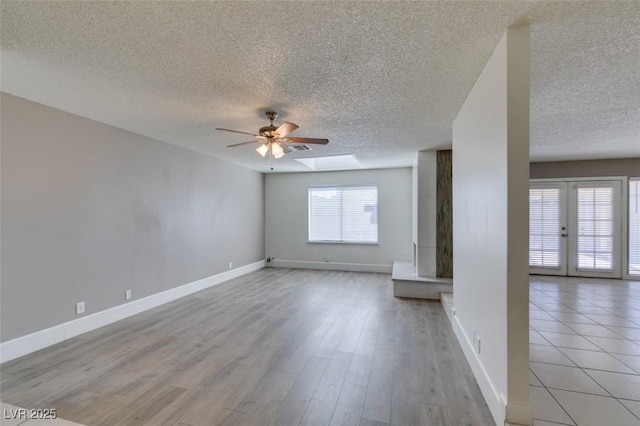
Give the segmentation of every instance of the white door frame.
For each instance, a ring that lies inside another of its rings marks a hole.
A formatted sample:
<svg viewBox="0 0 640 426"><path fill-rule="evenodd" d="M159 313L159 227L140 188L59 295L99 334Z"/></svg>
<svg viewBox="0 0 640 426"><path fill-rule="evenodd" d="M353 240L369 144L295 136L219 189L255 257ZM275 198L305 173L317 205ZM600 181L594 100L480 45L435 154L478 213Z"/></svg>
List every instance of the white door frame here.
<svg viewBox="0 0 640 426"><path fill-rule="evenodd" d="M622 268L622 205L621 195L622 187L622 181L611 179L606 180L572 181L568 183L568 214L569 232L567 253L568 267L568 275L586 277L615 278L621 278ZM612 268L610 271L602 269L582 268L579 267L579 240L577 195L580 187L587 188L612 188L613 192L613 198L612 202L613 212L612 223L613 221L612 238L614 243L612 247Z"/></svg>
<svg viewBox="0 0 640 426"><path fill-rule="evenodd" d="M627 233L628 215L628 178L625 176L607 176L605 177L554 178L530 179L530 184L559 183L564 182L567 186L566 195L567 203L571 204L569 192L571 183L590 182L615 181L619 182L620 189L618 206L619 212L619 219L616 225L619 233L618 243L615 248L619 254L619 268L621 269L614 274L606 272L602 273L595 271L576 270L574 261L573 270L567 269L567 275L572 276L584 276L633 279L637 277L628 276L628 237ZM548 269L531 268L529 273L552 275L553 273ZM568 239L577 241L576 235L576 230L569 229ZM570 220L568 216L571 213L566 209L567 215L565 222L568 226L570 222L575 222L575 218ZM570 245L575 243L568 242L566 249L568 257ZM571 265L571 262L567 261L567 265Z"/></svg>

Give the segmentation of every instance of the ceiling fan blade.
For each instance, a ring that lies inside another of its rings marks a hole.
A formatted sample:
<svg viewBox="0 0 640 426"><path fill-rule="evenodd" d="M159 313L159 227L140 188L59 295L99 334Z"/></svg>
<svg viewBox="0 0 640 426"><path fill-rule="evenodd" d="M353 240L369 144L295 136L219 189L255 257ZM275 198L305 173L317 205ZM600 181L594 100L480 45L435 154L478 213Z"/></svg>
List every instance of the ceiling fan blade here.
<svg viewBox="0 0 640 426"><path fill-rule="evenodd" d="M289 143L313 144L322 144L324 145L329 143L328 139L307 138L299 137L287 137L289 138L284 138L283 140Z"/></svg>
<svg viewBox="0 0 640 426"><path fill-rule="evenodd" d="M249 135L256 137L260 136L258 135L246 132L238 131L229 129L221 128L216 128L216 130L218 130L230 132Z"/></svg>
<svg viewBox="0 0 640 426"><path fill-rule="evenodd" d="M278 136L279 137L283 137L295 130L299 127L299 126L293 123L287 122L285 122L275 130L275 132Z"/></svg>
<svg viewBox="0 0 640 426"><path fill-rule="evenodd" d="M245 142L233 144L231 145L226 146L228 147L235 147L244 145L249 144L260 142L262 142L259 140L255 140L251 141Z"/></svg>

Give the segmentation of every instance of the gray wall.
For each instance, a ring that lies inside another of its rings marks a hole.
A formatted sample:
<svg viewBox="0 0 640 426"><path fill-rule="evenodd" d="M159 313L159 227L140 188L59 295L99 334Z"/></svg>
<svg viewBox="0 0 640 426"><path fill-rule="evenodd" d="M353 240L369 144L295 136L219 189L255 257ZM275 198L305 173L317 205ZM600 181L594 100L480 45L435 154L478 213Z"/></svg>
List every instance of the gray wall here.
<svg viewBox="0 0 640 426"><path fill-rule="evenodd" d="M541 162L530 164L530 179L544 178L594 177L615 176L625 176L636 177L640 176L640 158L628 158L624 159L589 160L577 161Z"/></svg>
<svg viewBox="0 0 640 426"><path fill-rule="evenodd" d="M411 168L302 173L268 174L265 181L266 245L266 255L277 259L275 264L294 266L283 262L294 261L297 266L304 267L304 261L313 267L312 262L325 262L325 258L330 258L327 267L335 267L335 263L345 263L363 265L362 270L367 270L366 265L386 265L390 268L394 260L410 261L412 257L411 230L411 190ZM308 187L314 185L349 185L378 184L379 245L323 244L308 243Z"/></svg>
<svg viewBox="0 0 640 426"><path fill-rule="evenodd" d="M203 155L2 93L1 128L2 153L1 164L2 245L1 298L1 342L75 319L75 302L86 301L86 315L124 303L124 291L131 288L134 300L228 270L229 261L236 267L264 259L264 178L262 174Z"/></svg>

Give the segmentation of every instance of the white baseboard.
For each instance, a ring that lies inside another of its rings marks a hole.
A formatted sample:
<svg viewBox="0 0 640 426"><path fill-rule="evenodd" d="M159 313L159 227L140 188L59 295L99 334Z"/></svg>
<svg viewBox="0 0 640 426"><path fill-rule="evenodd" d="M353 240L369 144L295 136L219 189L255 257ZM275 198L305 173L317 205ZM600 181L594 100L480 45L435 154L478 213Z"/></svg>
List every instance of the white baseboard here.
<svg viewBox="0 0 640 426"><path fill-rule="evenodd" d="M452 323L454 331L478 384L497 426L505 424L506 408L506 402L504 397L499 393L488 374L481 360L475 350L473 343L460 323L458 317L454 316Z"/></svg>
<svg viewBox="0 0 640 426"><path fill-rule="evenodd" d="M363 272L392 273L392 265L374 264L348 263L328 262L306 261L273 259L272 264L275 267L324 270L333 270L344 271Z"/></svg>
<svg viewBox="0 0 640 426"><path fill-rule="evenodd" d="M93 314L10 340L0 344L0 364L77 336L134 315L232 279L260 269L265 266L265 260L256 262L214 275L177 287L117 306Z"/></svg>

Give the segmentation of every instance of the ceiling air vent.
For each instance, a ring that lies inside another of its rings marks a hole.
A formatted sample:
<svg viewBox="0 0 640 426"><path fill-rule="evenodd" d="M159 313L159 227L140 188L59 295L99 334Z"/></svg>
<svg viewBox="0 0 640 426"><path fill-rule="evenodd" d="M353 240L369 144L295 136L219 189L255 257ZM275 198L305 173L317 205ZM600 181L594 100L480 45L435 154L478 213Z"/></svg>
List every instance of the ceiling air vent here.
<svg viewBox="0 0 640 426"><path fill-rule="evenodd" d="M307 145L302 144L298 145L289 145L289 149L290 148L295 151L309 151L312 149Z"/></svg>

